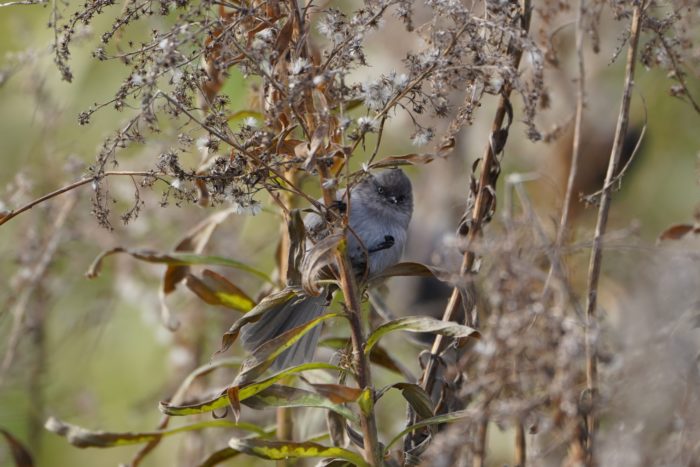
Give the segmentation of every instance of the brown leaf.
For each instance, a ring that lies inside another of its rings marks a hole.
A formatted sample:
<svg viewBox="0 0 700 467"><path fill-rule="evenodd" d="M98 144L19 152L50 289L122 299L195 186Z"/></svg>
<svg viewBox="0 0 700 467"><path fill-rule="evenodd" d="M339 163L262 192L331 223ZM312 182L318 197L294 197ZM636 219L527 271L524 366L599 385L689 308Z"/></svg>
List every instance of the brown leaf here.
<svg viewBox="0 0 700 467"><path fill-rule="evenodd" d="M200 254L208 242L217 226L228 218L235 211L232 209L227 209L211 215L198 224L187 233L178 243L175 247L173 251L189 251ZM184 279L189 271L189 266L185 265L181 265L177 266L169 265L164 274L162 282L162 289L165 294L168 294L175 290L177 284Z"/></svg>
<svg viewBox="0 0 700 467"><path fill-rule="evenodd" d="M398 166L403 165L422 165L427 164L433 161L435 157L433 154L408 154L401 156L390 156L383 159L372 164L369 168L381 168Z"/></svg>
<svg viewBox="0 0 700 467"><path fill-rule="evenodd" d="M27 448L9 432L4 429L0 429L0 434L2 434L10 448L12 458L16 467L33 467L34 463L33 459Z"/></svg>
<svg viewBox="0 0 700 467"><path fill-rule="evenodd" d="M317 393L327 398L334 403L342 403L353 402L358 399L362 391L361 389L338 384L326 384L310 383L304 379L306 383L313 387Z"/></svg>
<svg viewBox="0 0 700 467"><path fill-rule="evenodd" d="M657 241L674 240L678 240L682 238L689 233L694 232L695 226L688 224L676 224L669 227L660 234Z"/></svg>
<svg viewBox="0 0 700 467"><path fill-rule="evenodd" d="M240 417L240 413L241 409L239 395L239 390L238 386L231 386L226 389L226 393L228 397L229 401L229 406L231 407L235 420L238 421Z"/></svg>

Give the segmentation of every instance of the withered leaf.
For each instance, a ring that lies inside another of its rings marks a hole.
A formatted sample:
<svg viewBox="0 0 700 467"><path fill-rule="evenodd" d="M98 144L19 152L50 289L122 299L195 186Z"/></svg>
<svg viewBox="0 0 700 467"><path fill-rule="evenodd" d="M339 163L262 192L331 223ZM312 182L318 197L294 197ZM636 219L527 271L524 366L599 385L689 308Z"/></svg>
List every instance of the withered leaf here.
<svg viewBox="0 0 700 467"><path fill-rule="evenodd" d="M16 438L8 431L0 428L0 434L2 434L9 446L13 461L16 467L33 467L34 463L33 458L28 449Z"/></svg>

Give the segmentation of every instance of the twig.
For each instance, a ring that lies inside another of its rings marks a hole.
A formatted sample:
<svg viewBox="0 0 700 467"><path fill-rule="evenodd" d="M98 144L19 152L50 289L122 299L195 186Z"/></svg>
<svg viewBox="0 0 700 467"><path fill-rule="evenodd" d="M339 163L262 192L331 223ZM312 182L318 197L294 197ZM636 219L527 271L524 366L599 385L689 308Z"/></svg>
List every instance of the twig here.
<svg viewBox="0 0 700 467"><path fill-rule="evenodd" d="M82 179L61 188L36 199L17 209L12 211L0 218L0 226L22 213L43 202L79 187L107 176L142 176L146 177L151 176L156 176L155 172L133 171L108 171L100 174Z"/></svg>
<svg viewBox="0 0 700 467"><path fill-rule="evenodd" d="M594 439L597 427L596 400L596 394L598 382L597 369L597 355L595 351L595 339L597 320L597 289L600 276L602 259L602 239L606 229L612 197L612 181L618 166L629 121L629 111L634 81L634 76L641 25L641 20L645 4L645 0L638 0L634 5L632 22L630 28L630 43L627 56L624 89L618 117L614 141L610 156L608 168L601 197L589 266L587 285L586 323L585 327L586 333L585 345L586 351L586 375L587 387L593 402L591 409L587 417L586 446L586 462L589 466L593 465L594 455Z"/></svg>
<svg viewBox="0 0 700 467"><path fill-rule="evenodd" d="M556 239L555 244L555 249L559 249L563 244L566 234L569 217L570 206L573 196L573 191L578 169L580 153L580 145L583 115L584 111L586 94L585 93L585 68L583 48L583 19L585 12L586 4L586 0L580 0L576 21L576 49L578 66L577 97L571 160L566 190L562 208L562 212ZM550 268L550 277L552 272Z"/></svg>
<svg viewBox="0 0 700 467"><path fill-rule="evenodd" d="M32 0L21 0L19 1L15 1L3 3L0 3L0 8L4 7L20 5L43 5L49 2L46 0L40 0L36 1Z"/></svg>

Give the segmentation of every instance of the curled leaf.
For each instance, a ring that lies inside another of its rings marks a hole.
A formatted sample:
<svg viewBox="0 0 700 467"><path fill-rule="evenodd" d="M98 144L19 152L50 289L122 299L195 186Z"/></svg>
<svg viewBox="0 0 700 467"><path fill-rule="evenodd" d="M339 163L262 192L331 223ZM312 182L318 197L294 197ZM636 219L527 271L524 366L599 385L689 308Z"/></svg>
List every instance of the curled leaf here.
<svg viewBox="0 0 700 467"><path fill-rule="evenodd" d="M423 316L411 316L401 318L385 323L374 330L368 338L365 347L365 353L368 354L376 343L385 335L391 332L399 330L411 332L424 332L444 335L457 338L470 337L476 337L480 336L478 331L470 327L452 322L438 320L434 318Z"/></svg>
<svg viewBox="0 0 700 467"><path fill-rule="evenodd" d="M272 282L271 278L265 273L243 263L232 259L215 256L208 256L189 253L164 253L147 249L128 249L121 247L117 247L99 254L86 273L87 278L94 278L99 275L104 258L117 253L126 253L136 259L152 263L175 265L214 265L233 268L241 270L253 275L267 282Z"/></svg>
<svg viewBox="0 0 700 467"><path fill-rule="evenodd" d="M305 255L301 270L302 274L302 286L306 293L312 296L318 296L321 292L318 286L318 280L326 278L328 269L336 266L336 252L338 248L342 248L345 238L342 232L336 231L319 240Z"/></svg>

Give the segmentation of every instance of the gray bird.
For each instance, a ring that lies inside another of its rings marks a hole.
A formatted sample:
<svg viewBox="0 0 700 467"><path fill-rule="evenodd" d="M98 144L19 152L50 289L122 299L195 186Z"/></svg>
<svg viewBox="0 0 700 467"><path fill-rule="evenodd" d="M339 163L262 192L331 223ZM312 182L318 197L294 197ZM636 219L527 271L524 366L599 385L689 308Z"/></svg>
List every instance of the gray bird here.
<svg viewBox="0 0 700 467"><path fill-rule="evenodd" d="M347 237L348 255L356 275L360 280L372 278L398 262L402 255L407 236L407 230L413 210L413 203L411 182L401 169L391 169L367 177L351 189L349 204L349 227ZM269 310L257 321L242 327L241 338L244 348L249 351L293 328L308 322L322 315L327 305L327 293L321 293L318 297L302 294ZM278 357L271 368L277 370L312 361L320 334L320 327L316 327ZM324 225L322 218L316 212L305 216L304 223L310 238L317 238ZM338 190L337 197L340 209L347 209L344 190Z"/></svg>

